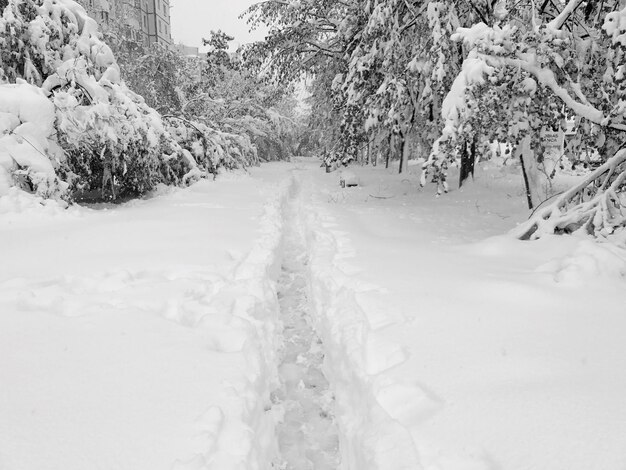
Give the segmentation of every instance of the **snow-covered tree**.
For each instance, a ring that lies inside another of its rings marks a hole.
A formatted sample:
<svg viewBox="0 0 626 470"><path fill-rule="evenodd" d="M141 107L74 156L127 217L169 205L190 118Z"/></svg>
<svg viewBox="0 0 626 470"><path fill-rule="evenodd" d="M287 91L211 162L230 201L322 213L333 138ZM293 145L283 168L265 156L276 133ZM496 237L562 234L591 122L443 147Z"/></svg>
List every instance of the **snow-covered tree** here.
<svg viewBox="0 0 626 470"><path fill-rule="evenodd" d="M228 53L231 37L222 32L214 32L204 41L209 47L206 62L201 69L201 79L204 99L203 104L202 119L220 131L245 136L253 144L254 158L263 161L284 159L293 155L288 145L289 138L296 132L294 106L288 107L283 104L293 100L290 88L282 88L262 77L257 68L245 66L242 56L243 51Z"/></svg>
<svg viewBox="0 0 626 470"><path fill-rule="evenodd" d="M313 109L333 118L335 149L340 151L339 159L352 159L362 142L388 142L389 151L405 161L410 150L427 157L421 183L431 178L438 184L438 192L448 191L447 169L451 163L462 162L461 179L471 173L476 158L489 158L489 142L512 144L526 182L530 207L535 207L548 197L556 165L547 160L541 134L547 129L563 128L566 121L577 121L577 134L567 145L573 161L582 153L597 152L603 165L572 191L567 191L520 229L521 237L537 237L546 232L566 232L581 228L595 234L609 233L625 224L622 212L624 202L622 174L625 166L620 156L624 124L624 93L626 2L506 0L349 0L338 2L320 0L266 1L250 9L252 25L262 21L270 28L267 40L256 47L266 66L280 80L292 80L305 74L313 79Z"/></svg>
<svg viewBox="0 0 626 470"><path fill-rule="evenodd" d="M293 80L305 74L313 78L313 109L324 110L326 117L333 116L332 126L336 127L334 147L343 161L354 159L363 147L386 141L391 151L406 163L410 140L415 148L428 151L439 130L441 102L462 60L458 46L447 38L458 27L457 10L472 17L469 5L456 7L455 2L384 0L333 2L308 0L295 2L266 1L251 9L252 23L262 21L269 26L268 39L256 48L265 54L267 67L281 80Z"/></svg>
<svg viewBox="0 0 626 470"><path fill-rule="evenodd" d="M540 133L544 127L558 127L567 116L576 116L579 123L576 143L596 149L601 161L606 163L579 184L536 212L535 216L516 233L523 238L536 238L545 233L568 232L580 229L598 235L608 234L625 225L623 173L625 169L621 149L625 129L623 75L625 69L623 28L626 9L611 11L618 5L572 0L552 5L552 11L547 10L547 4L531 3L522 9L519 4L508 12L503 4L499 16L491 26L480 22L469 28L462 28L452 37L467 47L468 53L444 104L443 114L446 120L442 136L434 146L428 166L438 171L452 158L461 136L486 130L489 138L515 143L529 181L529 199L535 207L539 201L537 183L542 173L548 177Z"/></svg>
<svg viewBox="0 0 626 470"><path fill-rule="evenodd" d="M311 79L309 104L311 109L310 123L317 131L313 134L324 135L323 152L331 153L342 159L344 153L356 149L358 137L364 132L342 119L346 99L337 86L341 82L337 79L346 73L345 51L347 46L346 38L358 30L358 1L337 2L326 0L312 0L284 2L271 0L254 5L248 12L250 25L266 24L269 30L265 41L255 44L245 52L246 66L255 66L267 76L276 80L284 87L299 83L307 76ZM349 130L356 131L348 136Z"/></svg>
<svg viewBox="0 0 626 470"><path fill-rule="evenodd" d="M26 112L2 109L16 118L3 121L3 136L0 146L4 156L1 164L7 185L18 180L26 180L26 185L44 196L102 187L105 180L115 181L121 190L135 194L145 192L159 182L178 183L196 164L183 156L182 150L169 135L159 114L145 103L143 98L129 90L121 79L119 67L110 48L102 41L96 24L80 5L70 0L9 0L4 7L0 25L1 88L47 97L53 106L53 113L48 114L45 122L31 119ZM42 167L20 157L23 152L13 145L35 149L39 156L49 161L48 173L42 172Z"/></svg>

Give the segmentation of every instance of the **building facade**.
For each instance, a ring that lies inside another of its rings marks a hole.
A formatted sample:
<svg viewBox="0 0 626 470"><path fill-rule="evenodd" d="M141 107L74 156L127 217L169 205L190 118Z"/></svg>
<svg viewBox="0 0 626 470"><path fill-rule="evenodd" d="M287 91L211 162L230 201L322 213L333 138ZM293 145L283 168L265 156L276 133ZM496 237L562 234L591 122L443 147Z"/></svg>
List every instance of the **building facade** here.
<svg viewBox="0 0 626 470"><path fill-rule="evenodd" d="M170 15L170 0L140 0L147 4L148 18L148 35L150 43L158 43L170 46L172 45Z"/></svg>
<svg viewBox="0 0 626 470"><path fill-rule="evenodd" d="M172 46L170 15L170 0L78 0L98 23L103 30L114 26L120 27L124 35L128 39L142 43L146 45L157 43L168 47Z"/></svg>

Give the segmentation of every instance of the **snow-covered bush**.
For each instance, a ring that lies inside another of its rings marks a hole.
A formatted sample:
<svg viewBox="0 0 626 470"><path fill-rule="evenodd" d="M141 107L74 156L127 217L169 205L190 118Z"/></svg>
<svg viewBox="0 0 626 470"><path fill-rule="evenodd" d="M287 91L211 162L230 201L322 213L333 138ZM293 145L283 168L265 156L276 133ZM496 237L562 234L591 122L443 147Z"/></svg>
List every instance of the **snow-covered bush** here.
<svg viewBox="0 0 626 470"><path fill-rule="evenodd" d="M47 195L62 195L67 191L94 189L102 185L104 167L108 165L113 169L116 182L123 190L134 193L145 192L159 182L170 184L178 183L191 168L177 143L166 131L160 115L139 96L129 90L120 77L120 70L111 50L101 39L95 21L88 16L82 6L71 0L9 0L0 19L0 75L2 92L9 94L19 86L20 93L40 98L23 101L29 112L21 110L21 114L9 111L3 131L19 134L28 123L30 136L40 160L48 159L47 165L19 157L25 152L11 151L12 139L4 139L0 145L3 161L5 187L23 179L38 192ZM38 115L42 111L46 119L31 120L30 115ZM66 183L58 183L58 177Z"/></svg>
<svg viewBox="0 0 626 470"><path fill-rule="evenodd" d="M11 186L17 185L46 197L65 190L67 185L59 181L55 172L63 159L63 152L58 146L54 138L55 110L53 105L41 89L21 81L20 83L0 86L0 195L5 194Z"/></svg>
<svg viewBox="0 0 626 470"><path fill-rule="evenodd" d="M168 131L175 139L180 146L187 153L197 162L197 167L201 170L215 175L221 167L228 169L233 169L252 165L257 163L256 149L246 134L236 134L224 132L199 121L191 121L180 117L166 116L167 127Z"/></svg>

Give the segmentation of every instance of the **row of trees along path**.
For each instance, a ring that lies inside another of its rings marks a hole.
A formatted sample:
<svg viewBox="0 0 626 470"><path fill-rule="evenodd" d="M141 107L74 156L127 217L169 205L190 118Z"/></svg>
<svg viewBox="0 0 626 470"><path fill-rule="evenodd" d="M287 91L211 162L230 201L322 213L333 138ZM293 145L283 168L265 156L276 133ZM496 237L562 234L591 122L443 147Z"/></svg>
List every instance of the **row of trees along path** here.
<svg viewBox="0 0 626 470"><path fill-rule="evenodd" d="M526 183L529 207L536 209L550 194L550 183L558 166L573 165L594 155L598 167L573 188L546 203L516 235L522 238L538 238L545 234L583 230L598 236L609 235L626 224L623 210L626 166L621 149L624 142L626 104L623 72L626 66L626 1L562 0L558 1L392 0L312 0L288 2L270 0L251 7L248 12L252 26L265 25L270 29L266 40L248 49L249 60L265 59L267 68L286 84L307 75L311 83L312 125L325 140L327 151L343 162L364 157L362 152L396 156L400 161L400 171L405 170L410 153L426 157L421 182L435 181L438 193L448 192L448 167L460 159L462 179L472 174L476 158L491 158L493 142L510 144ZM542 132L563 127L566 122L576 123L575 137L569 141L568 157L552 163L547 157Z"/></svg>

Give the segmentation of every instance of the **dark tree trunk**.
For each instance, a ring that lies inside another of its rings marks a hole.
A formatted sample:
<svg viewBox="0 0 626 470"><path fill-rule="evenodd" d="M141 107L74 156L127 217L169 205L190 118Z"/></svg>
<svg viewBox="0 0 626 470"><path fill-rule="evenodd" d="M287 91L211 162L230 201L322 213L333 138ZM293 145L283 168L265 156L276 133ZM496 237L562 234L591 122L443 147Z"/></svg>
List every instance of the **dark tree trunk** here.
<svg viewBox="0 0 626 470"><path fill-rule="evenodd" d="M467 140L464 141L461 157L460 178L459 183L459 187L462 187L463 183L471 176L473 179L474 175L474 171L476 156L477 136L475 135L472 140L471 145L469 150L468 147Z"/></svg>
<svg viewBox="0 0 626 470"><path fill-rule="evenodd" d="M522 171L523 178L524 180L527 199L528 204L528 208L532 210L534 208L532 200L532 193L529 184L528 176L526 170L523 155L520 155L520 159Z"/></svg>
<svg viewBox="0 0 626 470"><path fill-rule="evenodd" d="M403 171L404 162L405 154L404 148L406 144L406 139L404 138L404 134L400 133L399 136L399 142L397 148L398 153L399 151L399 173L400 175Z"/></svg>
<svg viewBox="0 0 626 470"><path fill-rule="evenodd" d="M388 145L388 150L386 158L386 169L388 169L389 168L390 158L393 146L392 148L392 146L393 134L391 133L389 134Z"/></svg>
<svg viewBox="0 0 626 470"><path fill-rule="evenodd" d="M400 157L399 174L402 174L405 169L408 171L409 147L409 139L405 137L405 134L401 134L401 143L399 147Z"/></svg>

